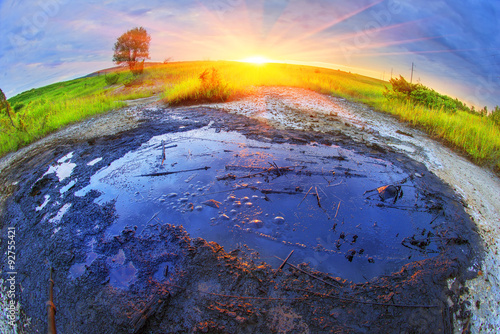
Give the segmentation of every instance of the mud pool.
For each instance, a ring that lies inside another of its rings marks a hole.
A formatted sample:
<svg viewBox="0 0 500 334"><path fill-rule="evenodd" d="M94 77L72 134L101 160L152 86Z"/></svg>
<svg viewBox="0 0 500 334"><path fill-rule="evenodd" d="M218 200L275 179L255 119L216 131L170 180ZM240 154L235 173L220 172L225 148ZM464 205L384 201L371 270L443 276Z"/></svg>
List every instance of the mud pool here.
<svg viewBox="0 0 500 334"><path fill-rule="evenodd" d="M364 128L344 125L335 115L287 111L297 124L320 126L322 131L280 128L268 122L207 107L183 108L138 108L125 120L137 122L128 130L108 119L90 127L94 132L76 129L69 138L54 139L30 151L1 172L4 200L1 219L16 228L18 253L20 322L29 334L46 330L46 312L48 268L53 266L58 330L70 333L170 333L191 331L234 332L260 332L285 331L275 313L295 319L289 328L318 333L329 327L341 332L451 332L453 314L468 317L459 298L462 290L448 287L447 281L451 276L461 280L476 275L480 247L473 225L455 194L421 164L383 144L363 141ZM289 262L330 282L329 286L288 266L276 274L276 269L293 249ZM226 300L227 295L250 297L244 303ZM334 300L317 296L327 293L348 298ZM261 300L278 297L279 302Z"/></svg>
<svg viewBox="0 0 500 334"><path fill-rule="evenodd" d="M408 174L388 161L363 156L341 147L314 143L306 145L272 144L248 139L236 132L226 132L207 127L198 130L156 136L93 175L88 186L76 192L76 196L84 196L92 189L101 193L94 203L102 204L114 201L118 218L106 231L108 239L120 235L124 229L134 229L139 234L155 234L155 225L166 223L183 226L193 238L198 237L217 242L229 251L245 244L259 253L261 259L273 265L280 265L274 256L285 257L291 250L295 250L293 261L308 262L318 270L354 281L365 281L377 276L391 274L409 262L427 258L438 252L439 245L430 238L434 219L425 196L413 184L412 179L417 176ZM133 265L123 262L112 275L117 286L123 287L132 280ZM71 271L73 279L83 274L81 268L89 264L98 256L91 250L85 263L74 264ZM399 185L400 194L386 197L376 189L386 185ZM425 240L423 246L414 241Z"/></svg>

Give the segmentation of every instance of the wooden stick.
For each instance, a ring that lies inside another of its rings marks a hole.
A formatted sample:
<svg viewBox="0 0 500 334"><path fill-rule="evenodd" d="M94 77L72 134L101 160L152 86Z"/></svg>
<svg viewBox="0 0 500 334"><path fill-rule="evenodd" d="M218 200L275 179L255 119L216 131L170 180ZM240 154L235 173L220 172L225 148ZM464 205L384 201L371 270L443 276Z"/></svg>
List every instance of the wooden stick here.
<svg viewBox="0 0 500 334"><path fill-rule="evenodd" d="M286 264L299 271L309 276L322 282L327 285L337 288L339 286L336 286L318 277L303 270L296 266L289 263L286 263ZM342 285L342 284L336 281L335 281L338 285ZM282 259L276 256L275 256L277 259L282 260Z"/></svg>
<svg viewBox="0 0 500 334"><path fill-rule="evenodd" d="M212 167L206 166L204 167L202 167L193 169L177 171L163 172L154 173L148 174L143 174L138 176L142 177L151 176L151 177L156 176L160 176L173 174L180 173L188 172L202 170L207 170L211 168Z"/></svg>
<svg viewBox="0 0 500 334"><path fill-rule="evenodd" d="M162 142L162 160L161 164L162 166L166 158L165 145L165 143L163 139Z"/></svg>
<svg viewBox="0 0 500 334"><path fill-rule="evenodd" d="M161 210L157 212L149 219L149 220L146 224L146 225L150 223L153 219L157 217L157 216L161 211Z"/></svg>
<svg viewBox="0 0 500 334"><path fill-rule="evenodd" d="M341 202L340 200L337 208L336 213L334 217L334 220L336 218L338 213Z"/></svg>
<svg viewBox="0 0 500 334"><path fill-rule="evenodd" d="M359 300L348 298L329 295L324 294L305 289L298 289L298 288L294 290L310 293L319 297L335 299L347 302L350 302L371 305L384 306L389 307L389 306L393 307L414 308L436 308L439 306L437 305L425 305L417 304L413 305L409 304L400 304L392 303L394 304L374 302Z"/></svg>
<svg viewBox="0 0 500 334"><path fill-rule="evenodd" d="M316 194L318 206L320 208L322 208L319 195L318 192L317 187L315 187Z"/></svg>
<svg viewBox="0 0 500 334"><path fill-rule="evenodd" d="M298 205L297 207L299 207L304 200L312 189L314 187L311 186L309 190L307 192L304 197Z"/></svg>
<svg viewBox="0 0 500 334"><path fill-rule="evenodd" d="M290 258L294 251L295 250L292 250L287 257L280 266L277 270L274 275L275 278L276 276L277 275L280 270L281 272L281 270L287 262L289 258Z"/></svg>

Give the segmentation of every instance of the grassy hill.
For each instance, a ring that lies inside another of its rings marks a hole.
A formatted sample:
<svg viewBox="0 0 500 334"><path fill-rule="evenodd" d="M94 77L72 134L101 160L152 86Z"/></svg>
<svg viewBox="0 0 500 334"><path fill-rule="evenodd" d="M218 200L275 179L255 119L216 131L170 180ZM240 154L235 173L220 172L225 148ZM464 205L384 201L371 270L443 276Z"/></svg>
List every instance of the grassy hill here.
<svg viewBox="0 0 500 334"><path fill-rule="evenodd" d="M494 122L494 117L488 117L472 111L460 102L439 94L423 86L416 88L414 93L405 95L392 92L391 83L363 76L330 69L284 64L268 64L258 65L234 62L178 62L165 64L152 64L144 69L144 73L135 77L125 71L112 72L103 70L102 75L94 75L30 90L8 99L14 112L12 125L5 112L0 113L0 155L4 155L39 139L60 128L88 117L124 106L126 100L157 95L167 104L173 105L187 103L225 101L251 94L256 86L283 86L300 87L366 104L378 111L393 114L402 120L420 128L470 157L476 163L489 166L500 172L500 126Z"/></svg>

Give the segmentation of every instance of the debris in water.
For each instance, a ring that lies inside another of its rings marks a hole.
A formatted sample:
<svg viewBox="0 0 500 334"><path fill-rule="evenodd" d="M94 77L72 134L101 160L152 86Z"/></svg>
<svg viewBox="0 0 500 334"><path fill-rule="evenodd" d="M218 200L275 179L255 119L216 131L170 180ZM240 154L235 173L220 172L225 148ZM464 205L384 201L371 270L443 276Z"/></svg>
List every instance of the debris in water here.
<svg viewBox="0 0 500 334"><path fill-rule="evenodd" d="M202 203L204 205L209 206L215 208L219 208L221 204L221 202L219 202L213 199L209 199L211 200L208 200Z"/></svg>

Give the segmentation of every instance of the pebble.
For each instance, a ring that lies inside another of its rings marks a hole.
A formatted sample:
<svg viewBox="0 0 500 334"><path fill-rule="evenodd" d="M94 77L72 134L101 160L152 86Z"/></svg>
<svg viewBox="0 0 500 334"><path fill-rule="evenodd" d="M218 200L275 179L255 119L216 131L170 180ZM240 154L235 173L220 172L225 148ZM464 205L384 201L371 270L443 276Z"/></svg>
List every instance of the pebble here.
<svg viewBox="0 0 500 334"><path fill-rule="evenodd" d="M253 203L251 202L246 202L245 205L249 207L253 206Z"/></svg>
<svg viewBox="0 0 500 334"><path fill-rule="evenodd" d="M241 202L239 201L235 201L233 204L233 205L238 207L241 206Z"/></svg>
<svg viewBox="0 0 500 334"><path fill-rule="evenodd" d="M246 202L250 201L249 197L246 197L246 196L242 198L243 203L244 202Z"/></svg>
<svg viewBox="0 0 500 334"><path fill-rule="evenodd" d="M230 217L228 215L224 214L223 213L220 217L224 220L230 220Z"/></svg>
<svg viewBox="0 0 500 334"><path fill-rule="evenodd" d="M188 202L189 199L184 197L185 198L181 198L180 197L179 202L183 203Z"/></svg>
<svg viewBox="0 0 500 334"><path fill-rule="evenodd" d="M177 193L171 193L167 195L168 198L172 198L177 196Z"/></svg>
<svg viewBox="0 0 500 334"><path fill-rule="evenodd" d="M195 206L195 210L200 211L204 210L203 209L203 206L199 205L197 206Z"/></svg>
<svg viewBox="0 0 500 334"><path fill-rule="evenodd" d="M227 200L233 202L236 200L236 197L232 195L231 195L227 197Z"/></svg>

